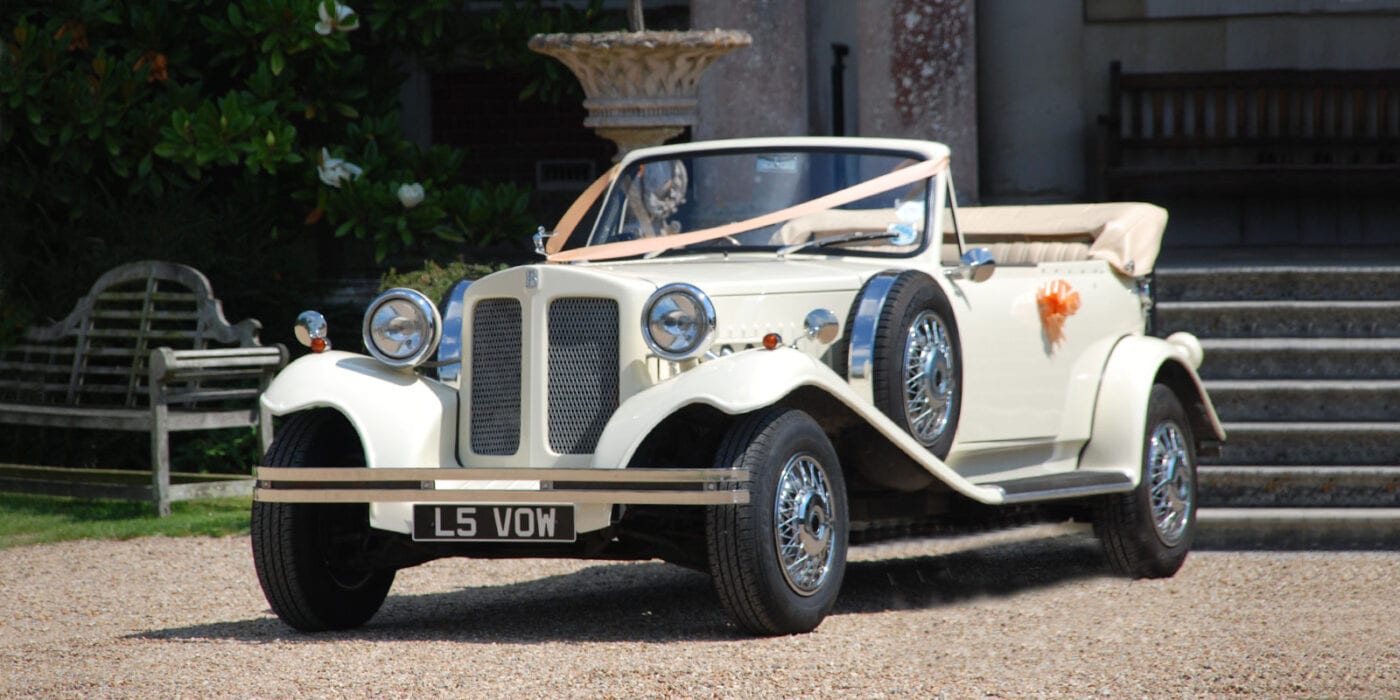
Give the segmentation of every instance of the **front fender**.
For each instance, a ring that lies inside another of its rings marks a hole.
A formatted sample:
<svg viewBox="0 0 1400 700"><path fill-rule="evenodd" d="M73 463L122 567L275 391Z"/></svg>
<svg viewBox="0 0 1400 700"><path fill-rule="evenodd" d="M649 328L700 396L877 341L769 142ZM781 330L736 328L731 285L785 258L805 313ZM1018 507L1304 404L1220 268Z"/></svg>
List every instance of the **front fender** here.
<svg viewBox="0 0 1400 700"><path fill-rule="evenodd" d="M594 455L594 466L602 468L626 465L646 437L667 417L688 405L704 404L731 415L743 414L775 403L801 387L815 387L829 394L860 416L913 460L955 490L980 502L994 504L1004 502L1001 490L972 484L930 453L867 400L861 399L848 383L815 358L790 348L772 350L749 350L709 361L633 396L621 404L604 430Z"/></svg>
<svg viewBox="0 0 1400 700"><path fill-rule="evenodd" d="M458 396L452 388L408 370L391 368L367 356L337 351L303 356L290 364L277 375L261 398L262 408L273 415L283 415L312 408L327 407L340 412L351 422L361 440L368 467L425 467L458 466L455 454Z"/></svg>
<svg viewBox="0 0 1400 700"><path fill-rule="evenodd" d="M1081 456L1080 469L1123 472L1136 484L1140 479L1149 398L1154 384L1163 378L1181 398L1195 432L1198 445L1204 440L1224 440L1225 433L1213 406L1193 365L1199 362L1199 343L1192 338L1172 342L1149 336L1127 336L1115 346L1104 369L1095 405L1092 435Z"/></svg>

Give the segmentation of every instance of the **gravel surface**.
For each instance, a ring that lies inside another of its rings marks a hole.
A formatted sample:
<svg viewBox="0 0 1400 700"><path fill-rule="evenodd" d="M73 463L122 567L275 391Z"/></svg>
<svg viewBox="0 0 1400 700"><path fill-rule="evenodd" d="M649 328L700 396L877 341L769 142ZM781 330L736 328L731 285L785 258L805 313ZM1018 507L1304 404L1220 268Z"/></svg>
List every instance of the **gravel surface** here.
<svg viewBox="0 0 1400 700"><path fill-rule="evenodd" d="M768 639L744 638L727 622L705 576L661 563L604 563L561 560L441 561L401 572L387 603L370 625L352 632L307 636L290 631L270 613L255 579L247 537L62 543L0 550L0 697L439 696L525 698L586 697L1173 697L1400 697L1400 552L1194 553L1173 580L1134 582L1111 577L1094 541L1076 533L1033 531L971 540L887 544L856 548L838 608L814 634Z"/></svg>

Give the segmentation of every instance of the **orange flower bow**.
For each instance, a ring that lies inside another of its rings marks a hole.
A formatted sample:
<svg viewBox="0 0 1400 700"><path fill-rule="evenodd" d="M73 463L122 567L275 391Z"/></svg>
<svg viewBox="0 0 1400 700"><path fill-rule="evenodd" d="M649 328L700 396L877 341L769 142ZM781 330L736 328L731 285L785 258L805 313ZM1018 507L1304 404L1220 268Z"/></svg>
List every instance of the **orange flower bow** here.
<svg viewBox="0 0 1400 700"><path fill-rule="evenodd" d="M1053 347L1064 341L1063 326L1066 319L1078 311L1080 304L1080 296L1065 280L1055 280L1042 285L1037 291L1036 298L1040 316L1047 338Z"/></svg>

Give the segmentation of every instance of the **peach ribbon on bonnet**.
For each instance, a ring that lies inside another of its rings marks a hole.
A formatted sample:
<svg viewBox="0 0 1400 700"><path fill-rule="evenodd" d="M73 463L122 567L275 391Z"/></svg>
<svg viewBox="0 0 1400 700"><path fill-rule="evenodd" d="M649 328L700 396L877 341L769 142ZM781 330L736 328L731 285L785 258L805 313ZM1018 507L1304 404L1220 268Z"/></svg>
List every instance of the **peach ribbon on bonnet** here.
<svg viewBox="0 0 1400 700"><path fill-rule="evenodd" d="M618 165L611 169L586 189L564 214L546 246L547 261L553 263L562 262L604 260L634 256L731 236L787 221L805 215L847 204L933 176L947 167L949 160L945 158L935 161L922 161L820 197L783 209L741 221L686 233L609 243L566 251L560 250L584 215L616 176Z"/></svg>

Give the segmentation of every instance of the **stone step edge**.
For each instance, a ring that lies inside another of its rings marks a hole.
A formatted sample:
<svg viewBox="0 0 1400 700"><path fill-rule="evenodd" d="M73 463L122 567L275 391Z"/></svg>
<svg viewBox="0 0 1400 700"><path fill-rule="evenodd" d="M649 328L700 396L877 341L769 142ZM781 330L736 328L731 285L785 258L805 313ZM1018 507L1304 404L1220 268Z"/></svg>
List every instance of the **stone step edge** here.
<svg viewBox="0 0 1400 700"><path fill-rule="evenodd" d="M1353 311L1373 311L1393 309L1400 309L1400 299L1364 300L1341 299L1335 300L1295 300L1291 299L1269 300L1171 300L1155 302L1156 310L1176 312L1237 310L1242 311L1275 310L1314 311L1348 310Z"/></svg>
<svg viewBox="0 0 1400 700"><path fill-rule="evenodd" d="M1212 351L1222 350L1229 351L1269 351L1286 350L1318 352L1323 351L1400 351L1400 338L1393 337L1237 337L1199 338L1208 359Z"/></svg>
<svg viewBox="0 0 1400 700"><path fill-rule="evenodd" d="M1311 433L1394 433L1400 436L1400 422L1317 422L1286 421L1270 422L1259 421L1257 422L1223 422L1222 425L1228 436L1233 433L1256 434Z"/></svg>
<svg viewBox="0 0 1400 700"><path fill-rule="evenodd" d="M1297 477L1356 478L1391 477L1400 480L1400 465L1340 465L1336 466L1316 465L1247 466L1243 465L1200 465L1198 469L1202 475L1251 477L1255 476L1279 478Z"/></svg>
<svg viewBox="0 0 1400 700"><path fill-rule="evenodd" d="M1159 280L1164 277L1187 276L1219 276L1233 274L1289 274L1320 275L1385 274L1400 274L1400 266L1341 263L1325 265L1274 264L1240 264L1222 263L1214 265L1178 264L1159 260L1154 267L1154 272Z"/></svg>
<svg viewBox="0 0 1400 700"><path fill-rule="evenodd" d="M1203 380L1206 388L1209 392L1222 391L1344 391L1367 392L1400 391L1400 379L1375 379L1371 380L1352 378L1330 379L1324 378L1302 379L1264 379L1211 379Z"/></svg>
<svg viewBox="0 0 1400 700"><path fill-rule="evenodd" d="M1213 508L1199 508L1196 521L1204 528L1225 527L1238 524L1257 526L1264 525L1295 529L1301 526L1316 527L1339 526L1346 527L1361 526L1377 526L1400 531L1400 508L1382 507L1355 507L1347 508L1321 507L1311 508L1307 507L1289 508L1265 507L1254 508L1242 507Z"/></svg>

